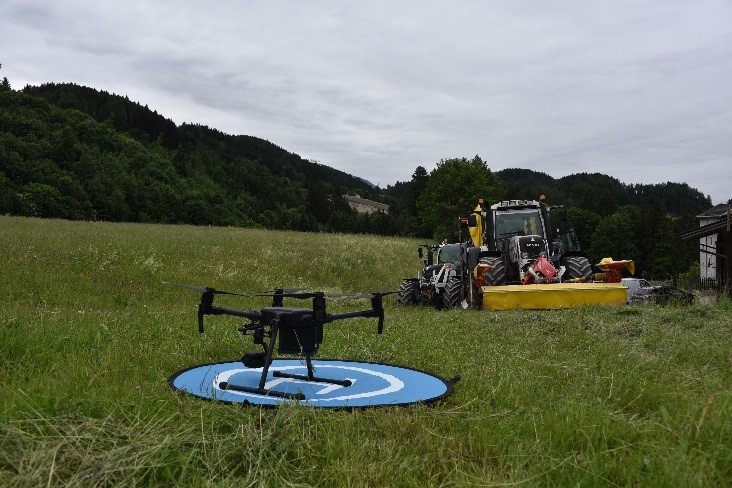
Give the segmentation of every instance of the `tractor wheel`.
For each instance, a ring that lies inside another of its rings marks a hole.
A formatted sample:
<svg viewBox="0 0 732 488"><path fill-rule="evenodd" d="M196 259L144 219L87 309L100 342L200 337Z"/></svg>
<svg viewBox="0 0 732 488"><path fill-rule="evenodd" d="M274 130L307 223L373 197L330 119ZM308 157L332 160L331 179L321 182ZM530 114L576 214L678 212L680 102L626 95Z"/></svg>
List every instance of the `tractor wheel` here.
<svg viewBox="0 0 732 488"><path fill-rule="evenodd" d="M397 293L397 304L400 305L406 306L415 304L417 300L417 293L419 285L419 282L415 280L404 280L401 284Z"/></svg>
<svg viewBox="0 0 732 488"><path fill-rule="evenodd" d="M443 308L446 309L454 308L460 305L462 294L462 281L458 278L453 277L448 280L445 286L442 298L443 300Z"/></svg>
<svg viewBox="0 0 732 488"><path fill-rule="evenodd" d="M499 257L488 257L481 260L481 261L490 266L491 270L483 275L484 281L489 285L493 286L506 285L506 270L503 258Z"/></svg>
<svg viewBox="0 0 732 488"><path fill-rule="evenodd" d="M592 274L591 264L587 258L580 256L569 256L563 260L565 268L564 280L580 278L584 281L588 281Z"/></svg>

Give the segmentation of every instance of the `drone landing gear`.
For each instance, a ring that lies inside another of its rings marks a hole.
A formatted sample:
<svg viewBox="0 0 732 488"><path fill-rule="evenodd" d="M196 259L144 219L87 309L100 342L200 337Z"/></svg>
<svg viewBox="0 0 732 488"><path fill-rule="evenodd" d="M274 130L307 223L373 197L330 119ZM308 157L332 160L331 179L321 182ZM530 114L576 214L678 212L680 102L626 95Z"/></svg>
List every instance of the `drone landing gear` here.
<svg viewBox="0 0 732 488"><path fill-rule="evenodd" d="M306 362L308 370L307 375L301 375L286 373L279 371L273 371L273 377L298 379L301 380L315 382L326 383L338 385L345 387L351 386L352 384L351 380L340 380L313 376L313 368L311 358L310 356L306 356Z"/></svg>
<svg viewBox="0 0 732 488"><path fill-rule="evenodd" d="M305 400L305 395L299 392L297 393L292 393L280 392L260 387L250 387L239 385L231 384L227 382L221 382L218 387L222 390L230 390L256 394L273 397L297 400Z"/></svg>
<svg viewBox="0 0 732 488"><path fill-rule="evenodd" d="M271 360L267 363L263 353L260 358L259 353L248 353L245 356L250 364L259 364L260 359L262 362L262 366L250 366L245 363L248 367L260 367L264 366L259 386L253 387L238 385L227 382L221 382L218 387L222 390L230 390L288 399L301 400L305 400L305 395L301 393L291 393L281 392L270 389L264 388L266 378ZM306 356L307 371L307 375L302 375L287 373L277 370L273 371L272 376L279 378L287 378L313 382L333 384L345 387L352 386L352 381L347 379L343 380L319 377L314 376L314 369L312 363L311 356ZM256 355L256 359L252 357Z"/></svg>

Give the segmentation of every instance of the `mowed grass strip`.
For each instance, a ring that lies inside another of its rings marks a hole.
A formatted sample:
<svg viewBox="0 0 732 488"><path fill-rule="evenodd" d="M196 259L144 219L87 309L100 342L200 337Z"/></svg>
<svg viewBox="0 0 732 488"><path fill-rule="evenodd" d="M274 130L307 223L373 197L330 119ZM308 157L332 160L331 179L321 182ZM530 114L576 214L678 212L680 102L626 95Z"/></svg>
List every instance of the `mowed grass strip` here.
<svg viewBox="0 0 732 488"><path fill-rule="evenodd" d="M165 281L212 286L241 293L289 285L333 292L362 292L395 290L402 279L417 273L416 240L332 234L315 234L245 229L58 221L0 216L0 485L5 486L461 486L564 485L727 486L732 476L732 304L726 299L713 306L671 307L585 307L573 310L501 312L398 307L387 298L385 335L377 337L374 319L356 319L328 324L320 357L384 362L420 369L445 377L462 376L452 395L437 404L357 411L332 411L290 406L272 410L224 405L175 394L165 382L172 373L195 364L236 359L253 345L235 331L236 318L209 317L206 334L198 335L196 324L197 293L161 284ZM268 304L266 299L221 296L220 304L256 310ZM329 301L331 309L341 311L368 306L366 302Z"/></svg>

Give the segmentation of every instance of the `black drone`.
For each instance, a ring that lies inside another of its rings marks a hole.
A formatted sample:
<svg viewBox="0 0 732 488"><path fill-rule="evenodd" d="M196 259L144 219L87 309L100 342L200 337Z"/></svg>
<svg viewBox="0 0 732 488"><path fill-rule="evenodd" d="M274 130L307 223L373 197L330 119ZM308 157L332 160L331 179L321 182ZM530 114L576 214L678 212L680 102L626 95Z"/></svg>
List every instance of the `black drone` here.
<svg viewBox="0 0 732 488"><path fill-rule="evenodd" d="M316 355L323 340L323 325L338 320L360 317L374 317L378 319L377 333L382 335L384 316L382 297L396 292L379 292L368 294L327 294L323 292L302 292L300 288L279 288L266 292L250 294L235 293L204 287L165 282L164 283L194 290L201 293L201 300L198 306L198 325L199 333L204 333L204 316L209 315L228 315L250 319L250 323L240 326L237 330L243 335L252 335L254 344L262 346L262 351L246 352L240 360L247 368L263 368L258 388L223 382L218 385L221 390L231 390L298 400L305 400L303 393L286 393L264 388L273 356L275 343L278 339L277 354L296 355L305 358L307 366L307 376L274 371L272 376L280 378L290 378L307 381L330 383L346 387L351 386L351 381L318 377L314 376L312 357ZM272 305L259 311L245 311L215 306L213 302L216 294L244 296L272 296ZM371 309L335 314L326 313L326 297L362 298L371 300ZM312 299L312 308L284 307L284 298Z"/></svg>

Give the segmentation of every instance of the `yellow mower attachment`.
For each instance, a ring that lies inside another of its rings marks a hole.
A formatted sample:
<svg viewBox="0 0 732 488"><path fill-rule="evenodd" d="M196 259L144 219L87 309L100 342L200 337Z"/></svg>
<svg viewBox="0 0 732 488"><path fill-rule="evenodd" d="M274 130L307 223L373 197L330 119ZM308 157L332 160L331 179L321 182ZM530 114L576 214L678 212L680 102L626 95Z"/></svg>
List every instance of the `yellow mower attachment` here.
<svg viewBox="0 0 732 488"><path fill-rule="evenodd" d="M627 288L620 283L554 283L548 284L511 285L501 286L481 286L482 298L482 308L493 310L528 309L552 309L571 308L586 305L625 305L627 298Z"/></svg>
<svg viewBox="0 0 732 488"><path fill-rule="evenodd" d="M604 272L595 274L594 279L596 281L601 281L613 283L617 283L621 281L622 277L622 270L627 268L632 276L634 273L634 260L614 260L610 257L605 257L596 265Z"/></svg>

